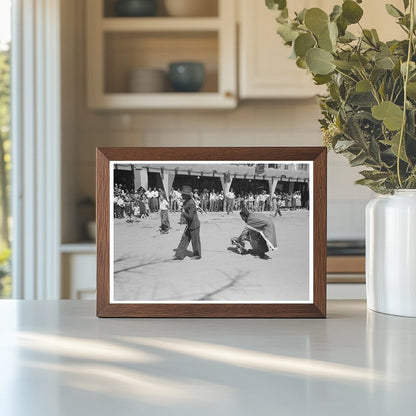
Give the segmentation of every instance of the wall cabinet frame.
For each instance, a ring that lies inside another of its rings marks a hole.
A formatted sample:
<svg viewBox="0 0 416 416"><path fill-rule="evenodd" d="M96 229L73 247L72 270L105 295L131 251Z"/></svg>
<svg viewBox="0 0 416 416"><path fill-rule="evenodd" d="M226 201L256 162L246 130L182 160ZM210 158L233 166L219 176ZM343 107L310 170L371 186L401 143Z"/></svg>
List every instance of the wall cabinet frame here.
<svg viewBox="0 0 416 416"><path fill-rule="evenodd" d="M89 109L101 110L106 109L142 109L175 108L211 109L234 108L237 104L236 7L234 1L226 0L218 0L218 16L214 17L177 18L169 16L130 18L106 16L104 0L88 0L86 4L87 12L87 101ZM190 60L192 56L205 63L213 81L206 89L196 93L181 93L169 92L144 94L140 93L129 93L125 88L119 87L117 91L108 85L108 80L126 77L130 58L131 70L138 66L153 67L166 70L170 61ZM195 39L202 39L206 48L195 48ZM175 46L168 48L162 46L175 36ZM134 45L129 51L124 50L127 45ZM114 63L109 67L108 62ZM112 69L110 74L105 72Z"/></svg>

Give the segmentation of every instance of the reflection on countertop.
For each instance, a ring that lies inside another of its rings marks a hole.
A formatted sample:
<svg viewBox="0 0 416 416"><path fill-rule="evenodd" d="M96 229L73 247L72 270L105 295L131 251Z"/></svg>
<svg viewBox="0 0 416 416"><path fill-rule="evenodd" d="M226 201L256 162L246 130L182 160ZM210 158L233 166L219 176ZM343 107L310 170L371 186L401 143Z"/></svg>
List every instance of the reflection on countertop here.
<svg viewBox="0 0 416 416"><path fill-rule="evenodd" d="M0 301L0 346L2 353L0 357L0 391L8 393L0 403L0 414L13 416L27 414L33 416L49 414L98 414L102 415L127 414L211 415L222 408L220 414L235 415L272 414L297 415L415 415L414 387L416 382L416 319L384 315L367 310L364 301L328 301L328 319L99 319L95 317L95 301Z"/></svg>

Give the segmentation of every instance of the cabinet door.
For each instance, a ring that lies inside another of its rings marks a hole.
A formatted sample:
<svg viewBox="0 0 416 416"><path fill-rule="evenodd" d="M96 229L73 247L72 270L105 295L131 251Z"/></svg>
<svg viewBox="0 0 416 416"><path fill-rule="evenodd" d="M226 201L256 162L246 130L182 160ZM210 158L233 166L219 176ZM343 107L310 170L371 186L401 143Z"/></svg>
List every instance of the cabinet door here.
<svg viewBox="0 0 416 416"><path fill-rule="evenodd" d="M239 54L240 74L239 85L241 98L299 98L312 97L319 93L322 89L314 85L310 74L296 66L295 61L289 58L292 49L284 45L277 32L277 24L275 18L278 12L268 10L264 1L252 0L238 0L240 19L240 43ZM328 0L323 1L315 0L298 0L296 4L296 10L313 7L320 7L328 11L332 8ZM329 3L329 7L325 7L325 3Z"/></svg>
<svg viewBox="0 0 416 416"><path fill-rule="evenodd" d="M326 89L314 85L310 74L296 66L295 61L289 58L292 50L284 45L282 40L277 34L277 24L275 18L278 12L268 10L263 0L237 0L240 20L239 77L240 98L304 98L324 93ZM381 39L385 41L397 38L402 39L404 33L386 11L384 3L379 0L366 0L360 5L364 10L364 15L361 22L364 27L377 29ZM290 5L292 11L299 11L304 8L319 7L329 13L335 4L342 4L342 0L299 0ZM392 0L388 2L395 5L400 9L404 8L402 0ZM357 34L360 30L358 25L349 26L349 30Z"/></svg>
<svg viewBox="0 0 416 416"><path fill-rule="evenodd" d="M62 299L83 300L91 300L95 299L96 285L96 257L95 253L65 253L62 257Z"/></svg>

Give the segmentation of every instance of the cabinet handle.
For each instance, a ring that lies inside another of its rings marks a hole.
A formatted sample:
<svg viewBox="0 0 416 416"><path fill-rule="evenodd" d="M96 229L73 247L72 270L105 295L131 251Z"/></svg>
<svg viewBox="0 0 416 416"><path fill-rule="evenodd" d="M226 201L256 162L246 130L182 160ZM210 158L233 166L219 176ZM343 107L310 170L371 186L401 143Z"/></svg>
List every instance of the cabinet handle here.
<svg viewBox="0 0 416 416"><path fill-rule="evenodd" d="M231 91L225 91L224 95L225 95L226 98L232 98L234 97L234 93Z"/></svg>

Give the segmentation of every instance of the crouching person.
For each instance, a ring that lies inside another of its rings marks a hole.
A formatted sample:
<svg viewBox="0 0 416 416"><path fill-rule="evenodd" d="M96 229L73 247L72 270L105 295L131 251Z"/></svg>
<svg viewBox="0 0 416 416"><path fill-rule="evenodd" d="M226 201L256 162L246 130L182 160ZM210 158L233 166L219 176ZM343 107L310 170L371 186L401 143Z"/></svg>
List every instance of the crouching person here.
<svg viewBox="0 0 416 416"><path fill-rule="evenodd" d="M245 242L248 241L251 245L254 252L256 254L262 259L266 259L269 257L265 254L271 250L277 250L277 242L275 226L273 220L269 217L263 214L255 212L251 213L245 208L240 213L241 218L246 224L246 226L239 237L235 237L231 239L232 244L236 246L240 254L246 254Z"/></svg>

